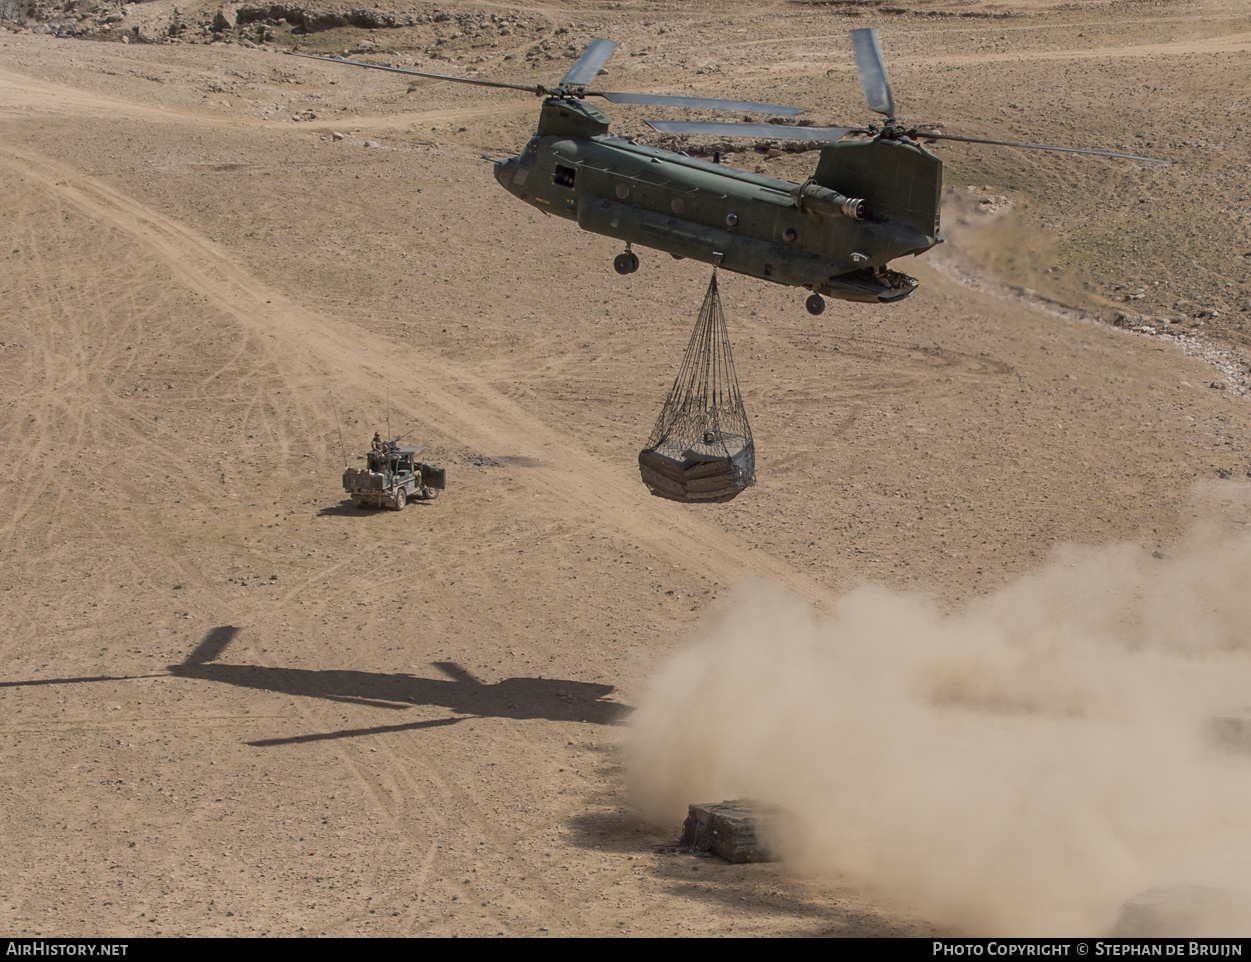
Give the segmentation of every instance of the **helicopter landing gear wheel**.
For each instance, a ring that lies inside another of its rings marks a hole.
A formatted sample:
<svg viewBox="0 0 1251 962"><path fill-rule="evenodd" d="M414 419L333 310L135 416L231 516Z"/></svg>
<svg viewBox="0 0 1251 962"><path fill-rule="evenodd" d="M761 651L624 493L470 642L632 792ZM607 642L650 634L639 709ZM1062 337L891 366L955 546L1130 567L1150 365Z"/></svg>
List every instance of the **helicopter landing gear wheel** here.
<svg viewBox="0 0 1251 962"><path fill-rule="evenodd" d="M631 251L627 251L617 255L614 259L613 264L614 268L618 274L625 275L632 274L638 270L640 263L638 257Z"/></svg>
<svg viewBox="0 0 1251 962"><path fill-rule="evenodd" d="M805 306L809 313L815 316L823 313L826 307L825 299L817 293L813 293L805 300Z"/></svg>

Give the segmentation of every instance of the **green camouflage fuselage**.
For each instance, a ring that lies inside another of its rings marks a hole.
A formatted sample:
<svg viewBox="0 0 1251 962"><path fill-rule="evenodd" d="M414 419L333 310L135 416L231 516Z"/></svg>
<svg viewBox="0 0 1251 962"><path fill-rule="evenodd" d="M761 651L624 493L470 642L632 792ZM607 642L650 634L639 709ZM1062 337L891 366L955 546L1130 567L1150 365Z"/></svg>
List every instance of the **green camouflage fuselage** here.
<svg viewBox="0 0 1251 962"><path fill-rule="evenodd" d="M941 161L921 146L905 140L840 141L824 145L814 177L801 185L609 136L607 116L581 100L549 98L544 102L538 132L519 156L496 163L495 177L512 194L543 211L576 221L582 229L685 258L716 264L727 270L844 299L876 302L897 300L911 293L917 282L886 267L895 257L922 253L940 242Z"/></svg>

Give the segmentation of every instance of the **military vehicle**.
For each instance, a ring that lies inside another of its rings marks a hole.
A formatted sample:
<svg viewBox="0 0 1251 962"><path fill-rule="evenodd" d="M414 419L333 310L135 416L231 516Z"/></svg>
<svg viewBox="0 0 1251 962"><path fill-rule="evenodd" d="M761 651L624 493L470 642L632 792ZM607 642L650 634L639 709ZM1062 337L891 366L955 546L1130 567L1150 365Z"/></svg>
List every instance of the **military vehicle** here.
<svg viewBox="0 0 1251 962"><path fill-rule="evenodd" d="M876 30L869 28L850 32L862 87L869 108L887 118L881 126L829 127L770 123L646 121L655 130L675 134L747 137L824 143L815 173L800 185L609 135L609 118L585 99L596 96L612 103L713 109L788 117L804 113L804 108L757 102L588 89L618 45L613 41L595 38L555 88L475 79L344 59L296 53L304 57L448 81L531 92L543 97L537 132L518 156L495 162L495 177L506 190L542 211L576 221L581 228L625 242L625 250L613 260L617 273L632 274L639 266L634 244L717 265L730 271L812 291L805 304L813 315L825 311L824 296L863 302L894 302L911 295L919 282L887 265L901 256L921 254L944 240L940 228L942 161L918 142L942 140L1086 154L1165 164L1164 160L1114 152L963 137L899 124Z"/></svg>
<svg viewBox="0 0 1251 962"><path fill-rule="evenodd" d="M445 469L415 459L423 447L399 446L402 437L384 443L383 450L367 452L365 468L347 467L343 475L343 488L358 507L387 507L401 511L410 500L418 496L425 500L434 500L445 487L446 479Z"/></svg>

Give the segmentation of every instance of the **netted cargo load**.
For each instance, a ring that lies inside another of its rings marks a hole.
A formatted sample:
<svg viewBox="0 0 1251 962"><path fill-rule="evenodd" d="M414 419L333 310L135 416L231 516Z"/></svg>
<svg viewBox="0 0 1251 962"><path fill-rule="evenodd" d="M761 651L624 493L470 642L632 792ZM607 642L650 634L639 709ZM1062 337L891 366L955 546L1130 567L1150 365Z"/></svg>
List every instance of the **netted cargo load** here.
<svg viewBox="0 0 1251 962"><path fill-rule="evenodd" d="M733 363L727 328L714 272L676 379L645 448L638 454L642 481L657 496L684 502L722 502L730 500L755 482L754 446Z"/></svg>

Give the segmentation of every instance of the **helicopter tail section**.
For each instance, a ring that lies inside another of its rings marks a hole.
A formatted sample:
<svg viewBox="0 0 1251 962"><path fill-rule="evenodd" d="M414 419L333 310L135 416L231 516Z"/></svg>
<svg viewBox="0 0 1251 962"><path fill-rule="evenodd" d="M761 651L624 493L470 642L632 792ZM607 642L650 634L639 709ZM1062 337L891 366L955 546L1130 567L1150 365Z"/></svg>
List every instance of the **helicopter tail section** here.
<svg viewBox="0 0 1251 962"><path fill-rule="evenodd" d="M828 144L823 148L814 179L818 185L850 197L863 198L866 220L888 227L891 249L884 261L910 253L920 253L941 242L940 215L942 184L942 161L917 144L900 140L877 139L872 141L841 141Z"/></svg>

